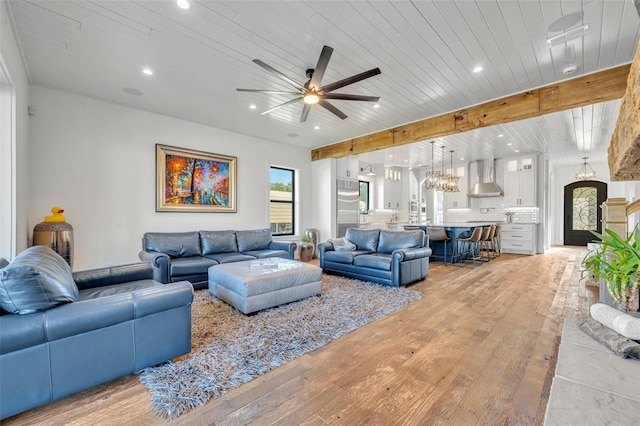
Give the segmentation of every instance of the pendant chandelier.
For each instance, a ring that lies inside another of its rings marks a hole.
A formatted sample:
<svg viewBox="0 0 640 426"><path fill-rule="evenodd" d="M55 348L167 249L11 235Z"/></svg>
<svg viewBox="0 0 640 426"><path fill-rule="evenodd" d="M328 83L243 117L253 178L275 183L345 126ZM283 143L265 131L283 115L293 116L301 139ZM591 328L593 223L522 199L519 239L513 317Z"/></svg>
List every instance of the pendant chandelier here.
<svg viewBox="0 0 640 426"><path fill-rule="evenodd" d="M459 178L455 175L452 163L452 161L454 150L450 150L450 173L447 177L445 186L444 191L447 192L459 192L459 188L458 184Z"/></svg>
<svg viewBox="0 0 640 426"><path fill-rule="evenodd" d="M439 190L445 192L447 192L447 184L450 176L445 173L444 163L445 161L445 148L446 148L443 144L441 147L442 151L442 155L441 170L439 186Z"/></svg>
<svg viewBox="0 0 640 426"><path fill-rule="evenodd" d="M593 168L589 165L588 166L587 159L590 157L583 157L581 158L585 161L584 162L579 171L576 175L575 174L577 180L587 180L595 178L596 174Z"/></svg>
<svg viewBox="0 0 640 426"><path fill-rule="evenodd" d="M435 171L434 166L434 148L435 140L430 142L432 146L431 167L431 171L426 173L426 179L425 183L426 185L426 189L430 189L441 190L440 185L440 173Z"/></svg>

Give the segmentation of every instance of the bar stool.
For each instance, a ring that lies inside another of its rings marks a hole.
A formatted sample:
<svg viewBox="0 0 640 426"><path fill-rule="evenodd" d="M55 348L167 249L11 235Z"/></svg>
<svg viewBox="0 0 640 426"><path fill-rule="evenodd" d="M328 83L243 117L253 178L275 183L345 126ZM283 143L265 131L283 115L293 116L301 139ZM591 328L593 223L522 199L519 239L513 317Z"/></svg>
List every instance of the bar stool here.
<svg viewBox="0 0 640 426"><path fill-rule="evenodd" d="M483 229L482 227L476 227L468 238L457 238L456 256L460 265L466 260L470 258L475 266L478 255L478 243L482 235Z"/></svg>
<svg viewBox="0 0 640 426"><path fill-rule="evenodd" d="M431 257L438 258L442 258L445 266L447 262L447 242L450 242L452 240L448 236L445 229L440 227L427 227L427 231L426 233L429 238L429 240L434 242L434 249ZM444 244L442 256L435 254L438 244L442 244L440 243ZM453 257L453 252L450 258L450 263L452 263Z"/></svg>
<svg viewBox="0 0 640 426"><path fill-rule="evenodd" d="M495 257L499 257L501 253L500 244L501 225L496 225L496 228L493 240L494 255Z"/></svg>
<svg viewBox="0 0 640 426"><path fill-rule="evenodd" d="M484 227L482 235L479 244L480 248L481 260L485 262L489 262L492 258L491 254L494 250L494 246L493 241L494 238L496 225L492 224L488 227ZM486 253L486 257L483 256L483 253Z"/></svg>

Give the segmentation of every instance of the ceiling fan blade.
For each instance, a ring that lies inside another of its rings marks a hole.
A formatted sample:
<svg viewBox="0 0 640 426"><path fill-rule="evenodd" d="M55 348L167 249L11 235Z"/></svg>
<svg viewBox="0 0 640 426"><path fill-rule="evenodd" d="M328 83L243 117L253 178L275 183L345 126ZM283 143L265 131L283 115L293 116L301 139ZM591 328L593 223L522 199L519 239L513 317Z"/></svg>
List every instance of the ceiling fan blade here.
<svg viewBox="0 0 640 426"><path fill-rule="evenodd" d="M345 114L333 105L327 101L321 98L318 103L320 105L334 114L343 120L347 118L347 115Z"/></svg>
<svg viewBox="0 0 640 426"><path fill-rule="evenodd" d="M318 89L322 92L327 93L340 88L374 76L380 74L381 72L379 68L376 68L350 77L323 86Z"/></svg>
<svg viewBox="0 0 640 426"><path fill-rule="evenodd" d="M311 105L305 103L303 108L300 120L301 123L306 121L307 118L311 108Z"/></svg>
<svg viewBox="0 0 640 426"><path fill-rule="evenodd" d="M296 98L279 105L276 106L265 111L260 113L262 115L268 114L269 113L280 108L288 105L298 101L303 98L302 97L302 96Z"/></svg>
<svg viewBox="0 0 640 426"><path fill-rule="evenodd" d="M281 91L273 90L269 90L249 89L244 89L238 88L235 90L242 92L251 92L260 93L275 94L296 95L300 95L300 92Z"/></svg>
<svg viewBox="0 0 640 426"><path fill-rule="evenodd" d="M344 100L366 101L369 102L376 102L381 98L374 96L350 95L351 94L328 93L321 96L325 99Z"/></svg>
<svg viewBox="0 0 640 426"><path fill-rule="evenodd" d="M319 88L334 48L328 46L324 46L318 60L311 79L310 81L309 88Z"/></svg>
<svg viewBox="0 0 640 426"><path fill-rule="evenodd" d="M284 74L272 67L262 61L258 59L254 59L253 62L257 64L269 72L281 79L285 81L293 86L297 89L301 91L304 89L302 84L290 78Z"/></svg>

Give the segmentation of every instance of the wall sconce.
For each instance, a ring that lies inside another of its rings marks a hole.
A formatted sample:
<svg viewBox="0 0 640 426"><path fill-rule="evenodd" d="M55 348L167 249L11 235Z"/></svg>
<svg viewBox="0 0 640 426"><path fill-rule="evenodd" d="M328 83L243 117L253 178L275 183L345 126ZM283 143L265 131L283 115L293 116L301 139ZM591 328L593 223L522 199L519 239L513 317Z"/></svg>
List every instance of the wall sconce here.
<svg viewBox="0 0 640 426"><path fill-rule="evenodd" d="M376 174L374 170L372 169L372 165L369 165L365 167L360 169L360 170L364 175L369 176L375 176Z"/></svg>

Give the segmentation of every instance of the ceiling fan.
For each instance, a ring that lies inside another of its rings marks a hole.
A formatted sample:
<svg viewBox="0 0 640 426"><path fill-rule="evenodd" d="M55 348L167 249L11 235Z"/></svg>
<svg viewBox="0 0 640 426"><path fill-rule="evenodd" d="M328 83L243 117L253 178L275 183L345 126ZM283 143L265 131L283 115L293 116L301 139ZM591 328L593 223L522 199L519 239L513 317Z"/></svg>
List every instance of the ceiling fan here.
<svg viewBox="0 0 640 426"><path fill-rule="evenodd" d="M296 89L295 91L264 90L254 89L235 89L244 92L254 92L272 94L295 95L295 98L282 104L276 106L261 113L263 115L301 100L304 102L300 122L305 122L312 105L318 104L343 120L348 116L327 100L341 100L358 101L377 102L380 97L333 93L333 91L381 73L379 67L335 82L321 86L322 79L333 51L332 47L324 46L316 65L315 69L306 69L306 75L309 79L306 83L302 84L294 80L258 59L252 61L277 77L283 80Z"/></svg>

